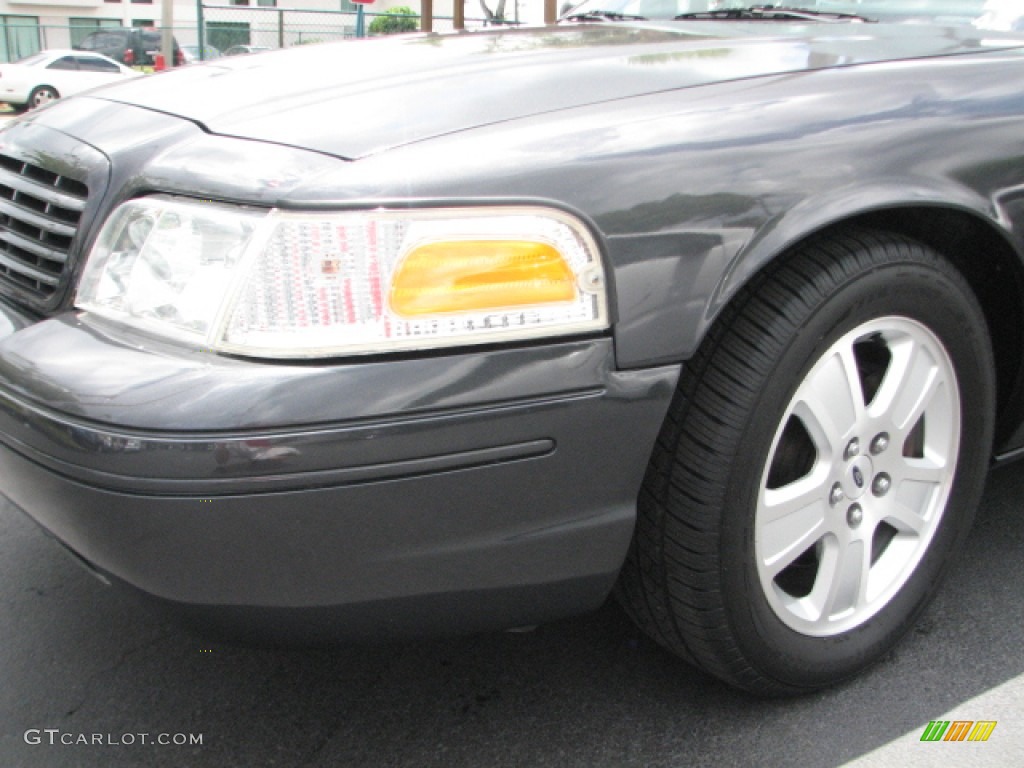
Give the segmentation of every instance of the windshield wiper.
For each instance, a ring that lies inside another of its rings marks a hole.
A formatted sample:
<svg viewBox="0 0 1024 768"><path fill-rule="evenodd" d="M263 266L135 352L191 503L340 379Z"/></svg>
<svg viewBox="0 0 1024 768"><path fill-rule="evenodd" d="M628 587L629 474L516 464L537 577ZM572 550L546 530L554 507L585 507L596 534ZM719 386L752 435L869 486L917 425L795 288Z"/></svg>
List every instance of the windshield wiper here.
<svg viewBox="0 0 1024 768"><path fill-rule="evenodd" d="M588 11L572 14L562 17L561 21L599 21L603 20L620 21L643 21L648 19L644 16L624 14L613 11L599 10L588 10Z"/></svg>
<svg viewBox="0 0 1024 768"><path fill-rule="evenodd" d="M752 6L747 8L688 13L675 16L674 20L706 20L729 21L741 20L784 21L800 20L830 23L851 23L872 22L872 19L853 14L817 11L795 8L768 6Z"/></svg>

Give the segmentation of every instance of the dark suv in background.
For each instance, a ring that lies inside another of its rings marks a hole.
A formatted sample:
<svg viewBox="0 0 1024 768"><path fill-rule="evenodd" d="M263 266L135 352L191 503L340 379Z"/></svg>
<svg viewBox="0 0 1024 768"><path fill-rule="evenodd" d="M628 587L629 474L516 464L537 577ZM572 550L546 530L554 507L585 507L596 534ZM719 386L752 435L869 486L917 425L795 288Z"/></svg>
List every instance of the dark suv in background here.
<svg viewBox="0 0 1024 768"><path fill-rule="evenodd" d="M155 64L155 56L160 52L162 44L160 30L151 29L110 27L103 28L91 33L78 44L75 49L100 53L128 66L151 66ZM173 41L174 61L167 63L171 66L178 66L184 63L183 54L176 40Z"/></svg>

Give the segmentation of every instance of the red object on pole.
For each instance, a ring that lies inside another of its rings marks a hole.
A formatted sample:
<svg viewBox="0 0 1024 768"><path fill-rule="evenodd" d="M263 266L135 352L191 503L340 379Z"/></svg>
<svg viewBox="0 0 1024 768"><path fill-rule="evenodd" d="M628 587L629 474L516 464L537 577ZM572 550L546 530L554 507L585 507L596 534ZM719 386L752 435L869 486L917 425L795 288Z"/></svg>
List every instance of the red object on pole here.
<svg viewBox="0 0 1024 768"><path fill-rule="evenodd" d="M154 71L164 71L166 68L166 63L164 55L161 53L156 53L154 57Z"/></svg>

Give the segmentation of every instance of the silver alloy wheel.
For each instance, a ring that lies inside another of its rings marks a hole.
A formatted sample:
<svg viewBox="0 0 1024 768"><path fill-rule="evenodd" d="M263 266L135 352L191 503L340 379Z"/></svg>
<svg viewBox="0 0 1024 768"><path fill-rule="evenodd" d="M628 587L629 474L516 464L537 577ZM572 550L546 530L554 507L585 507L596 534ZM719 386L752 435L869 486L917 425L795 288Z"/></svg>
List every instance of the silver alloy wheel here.
<svg viewBox="0 0 1024 768"><path fill-rule="evenodd" d="M755 558L761 586L772 610L787 626L804 635L822 637L840 634L863 624L885 606L906 582L931 543L950 495L960 443L960 395L950 356L938 338L924 325L904 317L884 317L865 323L842 337L814 364L791 400L775 434L761 480L755 519Z"/></svg>

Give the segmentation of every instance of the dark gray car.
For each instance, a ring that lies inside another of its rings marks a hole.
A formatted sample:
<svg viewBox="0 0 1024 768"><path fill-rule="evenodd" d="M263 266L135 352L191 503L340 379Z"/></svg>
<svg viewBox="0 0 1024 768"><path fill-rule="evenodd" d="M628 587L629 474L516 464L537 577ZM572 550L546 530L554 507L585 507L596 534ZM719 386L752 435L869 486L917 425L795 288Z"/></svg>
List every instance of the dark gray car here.
<svg viewBox="0 0 1024 768"><path fill-rule="evenodd" d="M92 32L76 45L75 49L100 53L128 66L153 66L162 46L162 34L159 30L144 28L127 28L105 27ZM169 66L177 66L185 63L183 54L175 39L173 43L174 60Z"/></svg>
<svg viewBox="0 0 1024 768"><path fill-rule="evenodd" d="M914 622L964 541L990 461L1014 458L1024 447L1024 154L1021 149L1024 40L976 29L802 21L591 24L323 45L210 64L69 99L5 127L0 161L0 476L4 493L103 577L237 636L292 640L510 628L594 609L614 590L640 625L661 643L734 685L762 693L799 693L844 679L886 653Z"/></svg>

